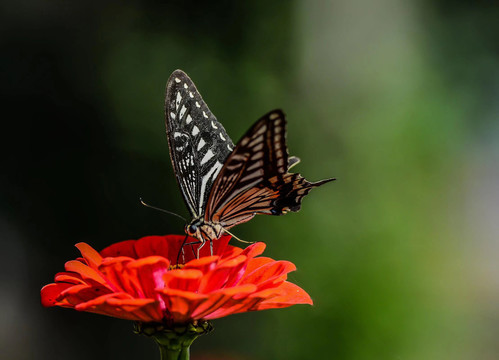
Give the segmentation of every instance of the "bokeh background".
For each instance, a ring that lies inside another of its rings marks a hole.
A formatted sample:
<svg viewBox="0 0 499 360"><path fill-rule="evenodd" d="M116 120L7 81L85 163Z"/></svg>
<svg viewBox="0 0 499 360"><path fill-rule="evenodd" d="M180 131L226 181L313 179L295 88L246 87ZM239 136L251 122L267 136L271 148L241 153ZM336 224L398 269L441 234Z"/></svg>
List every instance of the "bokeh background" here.
<svg viewBox="0 0 499 360"><path fill-rule="evenodd" d="M262 216L233 229L242 239L266 241L268 256L292 261L299 267L290 279L309 291L316 305L238 315L214 321L215 332L196 341L192 349L192 359L471 359L499 359L499 20L499 8L494 1L339 0L333 1L152 1L109 2L32 0L1 3L2 144L0 226L2 248L0 302L0 352L3 359L154 359L159 357L153 341L133 334L131 322L63 309L43 309L38 290L79 253L72 245L83 240L98 249L117 241L153 234L183 233L182 221L140 206L139 196L153 204L187 216L170 164L163 120L163 102L165 83L173 69L183 68L193 79L210 107L235 142L258 117L275 108L283 108L288 117L288 143L291 154L301 156L302 162L296 169L311 180L334 176L339 180L316 190L305 199L301 213L277 217Z"/></svg>

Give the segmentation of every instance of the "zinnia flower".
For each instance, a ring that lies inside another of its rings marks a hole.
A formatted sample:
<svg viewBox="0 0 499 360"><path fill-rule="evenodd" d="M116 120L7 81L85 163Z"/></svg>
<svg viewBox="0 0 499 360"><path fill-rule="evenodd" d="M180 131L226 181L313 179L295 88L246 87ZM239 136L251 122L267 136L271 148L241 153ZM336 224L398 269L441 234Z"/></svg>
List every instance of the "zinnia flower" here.
<svg viewBox="0 0 499 360"><path fill-rule="evenodd" d="M307 292L296 285L286 281L288 273L297 269L293 263L286 261L276 261L267 257L257 257L265 250L265 243L255 243L244 249L228 245L230 237L225 236L214 242L214 255L210 255L209 245L203 246L199 260L194 257L198 246L185 247L185 264L176 264L179 252L184 236L170 235L166 236L150 236L116 243L98 252L85 243L76 244L83 257L65 263L65 271L55 275L55 283L44 286L41 291L42 305L47 306L60 306L146 323L160 323L167 326L195 323L199 320L209 320L243 312L286 307L296 304L313 304Z"/></svg>

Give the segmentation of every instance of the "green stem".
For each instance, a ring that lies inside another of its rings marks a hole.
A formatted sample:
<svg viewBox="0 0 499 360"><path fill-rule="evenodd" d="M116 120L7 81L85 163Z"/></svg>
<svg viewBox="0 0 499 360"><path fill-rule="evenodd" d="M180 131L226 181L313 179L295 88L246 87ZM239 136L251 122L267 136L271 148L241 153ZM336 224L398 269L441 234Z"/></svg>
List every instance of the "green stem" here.
<svg viewBox="0 0 499 360"><path fill-rule="evenodd" d="M193 342L199 335L195 333L191 333L187 332L180 333L173 331L162 331L164 332L159 332L153 335L154 339L160 348L161 360L189 360L190 347Z"/></svg>
<svg viewBox="0 0 499 360"><path fill-rule="evenodd" d="M164 346L158 342L157 342L159 346L160 350L160 359L163 360L189 360L190 358L190 346L184 347L180 349L173 349L166 346Z"/></svg>
<svg viewBox="0 0 499 360"><path fill-rule="evenodd" d="M153 337L160 349L161 360L189 360L190 356L190 346L196 338L211 331L212 327L210 323L206 321L193 321L195 322L185 325L180 325L166 326L165 324L155 323L135 323L135 332L144 335Z"/></svg>

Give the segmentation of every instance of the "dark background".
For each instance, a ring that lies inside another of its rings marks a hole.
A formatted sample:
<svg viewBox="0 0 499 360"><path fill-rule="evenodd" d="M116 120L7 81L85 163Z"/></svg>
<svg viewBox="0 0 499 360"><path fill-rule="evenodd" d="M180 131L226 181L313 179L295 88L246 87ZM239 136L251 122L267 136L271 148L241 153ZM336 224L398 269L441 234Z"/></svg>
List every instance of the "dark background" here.
<svg viewBox="0 0 499 360"><path fill-rule="evenodd" d="M498 211L499 207L499 8L494 1L291 1L213 2L199 1L101 2L32 0L3 2L1 8L2 174L0 200L0 236L2 247L0 305L0 353L4 359L153 359L159 357L153 341L133 334L131 322L63 309L43 309L38 290L79 253L72 245L83 240L98 250L117 241L153 234L183 233L182 221L140 206L139 197L155 205L187 215L171 169L163 120L164 87L171 72L180 67L192 77L206 101L235 142L258 117L275 108L282 108L288 116L288 146L303 161L296 169L311 180L334 176L339 180L313 192L305 199L301 213L279 217L260 217L233 229L242 239L266 241L268 257L293 261L299 269L289 278L310 293L316 305L232 316L214 322L216 330L193 344L193 359L465 359L498 359L499 351Z"/></svg>

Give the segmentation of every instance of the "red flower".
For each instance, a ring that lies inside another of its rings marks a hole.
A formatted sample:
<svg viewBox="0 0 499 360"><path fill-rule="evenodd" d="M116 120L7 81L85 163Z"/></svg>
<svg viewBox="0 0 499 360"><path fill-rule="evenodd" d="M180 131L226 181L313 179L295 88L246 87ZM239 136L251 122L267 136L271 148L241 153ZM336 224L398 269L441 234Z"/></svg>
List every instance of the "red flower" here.
<svg viewBox="0 0 499 360"><path fill-rule="evenodd" d="M214 255L210 256L209 245L202 247L200 259L193 258L197 245L191 250L187 246L185 251L186 263L180 266L174 266L184 236L169 235L165 236L150 236L139 239L120 242L107 247L99 253L85 243L76 244L83 257L65 263L65 271L55 275L55 282L42 288L41 297L43 306L60 306L143 322L165 322L169 324L180 324L202 319L208 320L243 312L286 307L296 304L313 304L309 295L298 286L286 281L288 273L296 269L295 265L287 261L276 261L267 257L258 257L266 247L264 243L256 243L242 249L228 245L230 237L225 236L214 242Z"/></svg>

